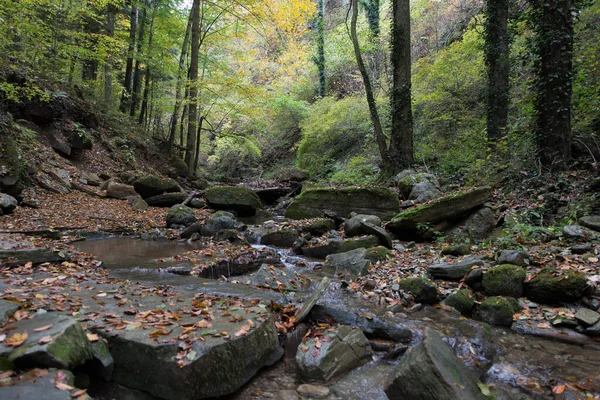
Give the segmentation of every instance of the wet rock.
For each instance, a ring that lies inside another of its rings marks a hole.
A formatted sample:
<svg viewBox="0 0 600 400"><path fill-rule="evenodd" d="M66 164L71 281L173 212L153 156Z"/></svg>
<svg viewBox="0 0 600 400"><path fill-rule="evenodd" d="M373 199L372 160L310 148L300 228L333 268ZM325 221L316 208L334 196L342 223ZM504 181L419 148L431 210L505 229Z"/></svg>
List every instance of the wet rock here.
<svg viewBox="0 0 600 400"><path fill-rule="evenodd" d="M300 255L304 253L302 249L308 245L308 242L306 238L302 237L299 237L301 238L296 239L292 245L291 247L294 254Z"/></svg>
<svg viewBox="0 0 600 400"><path fill-rule="evenodd" d="M552 325L556 327L565 327L569 328L574 329L579 325L578 322L572 319L561 318L557 318L553 320L552 321Z"/></svg>
<svg viewBox="0 0 600 400"><path fill-rule="evenodd" d="M256 214L257 210L262 208L262 203L260 199L252 190L242 187L218 186L207 189L205 193L205 198L209 206L214 209L221 210L233 210L240 216L253 216Z"/></svg>
<svg viewBox="0 0 600 400"><path fill-rule="evenodd" d="M296 390L300 395L307 396L310 398L326 398L330 393L329 387L310 384L301 384Z"/></svg>
<svg viewBox="0 0 600 400"><path fill-rule="evenodd" d="M18 201L13 197L7 194L1 193L0 194L0 215L5 214L10 214L18 205Z"/></svg>
<svg viewBox="0 0 600 400"><path fill-rule="evenodd" d="M454 193L435 200L433 202L412 208L404 211L396 215L385 227L400 237L405 237L414 238L419 232L419 227L424 224L435 224L458 217L468 211L479 206L489 199L491 192L491 188L481 188L459 193Z"/></svg>
<svg viewBox="0 0 600 400"><path fill-rule="evenodd" d="M291 247L295 241L299 236L298 231L294 229L283 229L268 233L264 235L260 238L260 243L266 245L278 247L285 247L283 248Z"/></svg>
<svg viewBox="0 0 600 400"><path fill-rule="evenodd" d="M74 384L74 379L73 375L70 371L54 369L48 370L34 370L23 373L15 379L16 383L13 385L2 386L0 389L0 395L3 399L36 400L72 400L71 392L67 390L61 390L54 385L64 379L64 383L70 386ZM84 394L84 399L90 399L90 397Z"/></svg>
<svg viewBox="0 0 600 400"><path fill-rule="evenodd" d="M380 244L379 239L374 236L368 236L364 238L346 239L345 240L339 239L334 239L324 244L319 243L317 246L308 246L302 247L302 254L308 257L325 259L330 254L342 253L361 248L369 248L377 246Z"/></svg>
<svg viewBox="0 0 600 400"><path fill-rule="evenodd" d="M519 311L520 307L516 299L509 297L487 297L481 304L478 311L481 321L489 323L490 325L499 326L505 326L510 327L513 322L513 315Z"/></svg>
<svg viewBox="0 0 600 400"><path fill-rule="evenodd" d="M583 326L588 327L593 325L600 321L600 315L598 312L585 308L580 308L575 315L575 319L580 322Z"/></svg>
<svg viewBox="0 0 600 400"><path fill-rule="evenodd" d="M221 258L214 262L206 264L196 272L198 276L205 278L216 279L222 276L229 277L242 275L259 269L261 265L265 264L274 265L281 265L280 257L273 249L265 248L259 251L252 249L242 252L234 257Z"/></svg>
<svg viewBox="0 0 600 400"><path fill-rule="evenodd" d="M114 360L106 344L102 341L92 342L92 359L85 364L84 370L93 376L98 377L105 381L110 381L114 367Z"/></svg>
<svg viewBox="0 0 600 400"><path fill-rule="evenodd" d="M470 253L468 246L465 244L459 244L461 245L448 246L444 247L441 252L441 256L448 255L458 257L466 255Z"/></svg>
<svg viewBox="0 0 600 400"><path fill-rule="evenodd" d="M170 209L166 217L166 224L167 228L174 226L184 226L186 227L194 223L197 219L192 209L183 205L179 204L170 208Z"/></svg>
<svg viewBox="0 0 600 400"><path fill-rule="evenodd" d="M596 232L588 228L577 225L567 225L563 227L563 235L568 238L579 240L587 240L596 238L597 234Z"/></svg>
<svg viewBox="0 0 600 400"><path fill-rule="evenodd" d="M344 229L345 235L348 237L358 236L370 233L363 230L362 223L365 222L372 224L376 226L381 226L381 220L378 216L372 215L359 214L352 217L345 222Z"/></svg>
<svg viewBox="0 0 600 400"><path fill-rule="evenodd" d="M426 328L423 340L418 346L409 350L395 369L391 382L385 391L390 400L397 400L428 400L485 399L477 385L477 380L473 373L465 367L464 363L459 359L437 333L430 328Z"/></svg>
<svg viewBox="0 0 600 400"><path fill-rule="evenodd" d="M297 391L295 390L291 390L287 389L285 390L280 390L276 395L275 399L278 400L300 400L300 396L299 396Z"/></svg>
<svg viewBox="0 0 600 400"><path fill-rule="evenodd" d="M247 243L238 230L230 229L224 229L217 232L214 236L215 241L219 242L220 241L228 241L232 243L238 244Z"/></svg>
<svg viewBox="0 0 600 400"><path fill-rule="evenodd" d="M381 246L378 246L367 249L365 257L368 260L373 264L377 263L378 261L382 261L386 259L393 254L391 252L388 248Z"/></svg>
<svg viewBox="0 0 600 400"><path fill-rule="evenodd" d="M475 305L473 293L467 289L463 289L455 292L449 295L442 303L447 306L451 307L455 309L463 315L469 318Z"/></svg>
<svg viewBox="0 0 600 400"><path fill-rule="evenodd" d="M330 280L328 277L324 277L319 284L313 293L304 303L301 308L297 311L296 316L296 323L302 322L309 314L313 308L329 286Z"/></svg>
<svg viewBox="0 0 600 400"><path fill-rule="evenodd" d="M583 276L570 271L557 271L547 270L542 272L526 283L525 292L526 297L535 302L545 304L556 304L562 302L572 302L577 301L583 297L589 290L587 279Z"/></svg>
<svg viewBox="0 0 600 400"><path fill-rule="evenodd" d="M163 194L163 193L182 192L181 188L175 180L152 175L146 175L133 182L133 186L135 190L142 198L146 199Z"/></svg>
<svg viewBox="0 0 600 400"><path fill-rule="evenodd" d="M138 196L138 194L132 186L127 185L113 181L108 181L106 188L106 193L108 197L119 199L126 199L131 196Z"/></svg>
<svg viewBox="0 0 600 400"><path fill-rule="evenodd" d="M301 232L304 233L308 232L315 237L319 237L332 230L336 230L336 223L332 219L326 218L320 218L301 228Z"/></svg>
<svg viewBox="0 0 600 400"><path fill-rule="evenodd" d="M405 199L408 198L416 185L423 182L427 182L436 189L440 187L438 179L433 174L425 173L419 173L410 170L406 170L398 174L395 178L396 185L398 186L399 191ZM417 199L417 196L413 197Z"/></svg>
<svg viewBox="0 0 600 400"><path fill-rule="evenodd" d="M526 272L522 267L509 264L503 264L489 269L483 276L483 287L486 295L491 296L506 296L516 298L522 297L523 291L523 284L526 277Z"/></svg>
<svg viewBox="0 0 600 400"><path fill-rule="evenodd" d="M465 259L451 264L447 263L436 264L429 267L428 270L429 275L434 279L449 280L461 280L465 275L471 271L474 266L484 266L484 261L477 257L469 257Z"/></svg>
<svg viewBox="0 0 600 400"><path fill-rule="evenodd" d="M307 279L300 275L290 268L286 267L276 267L271 265L263 264L250 281L252 285L277 290L295 291L304 288L309 283Z"/></svg>
<svg viewBox="0 0 600 400"><path fill-rule="evenodd" d="M575 245L571 247L571 252L574 254L582 254L589 253L594 251L594 248L591 243L584 243L586 244L581 244Z"/></svg>
<svg viewBox="0 0 600 400"><path fill-rule="evenodd" d="M169 193L161 194L146 198L146 202L151 206L156 207L171 207L177 204L181 204L187 199L188 195L183 192L175 192Z"/></svg>
<svg viewBox="0 0 600 400"><path fill-rule="evenodd" d="M38 315L31 319L24 319L8 325L15 328L14 332L20 333L27 331L28 337L22 345L15 348L5 346L2 342L0 346L0 357L5 357L19 369L36 368L53 368L70 369L82 365L93 357L91 344L81 326L78 322L71 318L57 313L47 313ZM38 343L44 336L52 339L46 344ZM48 329L38 332L34 329L50 325Z"/></svg>
<svg viewBox="0 0 600 400"><path fill-rule="evenodd" d="M293 362L295 366L295 359L299 345L301 344L306 334L310 329L309 325L305 323L301 323L296 325L294 330L287 332L284 347L284 356L286 363Z"/></svg>
<svg viewBox="0 0 600 400"><path fill-rule="evenodd" d="M414 301L418 303L429 304L435 304L438 300L438 291L435 285L425 277L417 277L400 280L399 284L400 288L406 292L410 293L414 297Z"/></svg>
<svg viewBox="0 0 600 400"><path fill-rule="evenodd" d="M467 217L445 232L446 237L453 241L462 241L464 240L477 241L485 239L494 228L496 223L493 213L488 207L481 207L473 212Z"/></svg>
<svg viewBox="0 0 600 400"><path fill-rule="evenodd" d="M465 282L472 290L477 291L481 291L483 288L482 279L483 281L484 270L480 268L476 268L471 270L465 277Z"/></svg>
<svg viewBox="0 0 600 400"><path fill-rule="evenodd" d="M0 324L2 324L19 309L21 305L20 303L6 300L0 299Z"/></svg>
<svg viewBox="0 0 600 400"><path fill-rule="evenodd" d="M191 238L194 233L200 233L204 224L201 222L194 222L194 223L190 225L179 234L182 239L186 239Z"/></svg>
<svg viewBox="0 0 600 400"><path fill-rule="evenodd" d="M345 277L355 278L360 275L365 276L369 268L372 264L371 261L365 258L367 251L364 247L346 252L333 254L326 256L326 268L334 270L336 274L340 274Z"/></svg>
<svg viewBox="0 0 600 400"><path fill-rule="evenodd" d="M526 251L512 250L502 250L498 258L498 264L510 264L519 266L523 267L527 265L529 260L529 255Z"/></svg>
<svg viewBox="0 0 600 400"><path fill-rule="evenodd" d="M585 329L583 333L589 336L594 337L600 337L600 322L598 322L592 326Z"/></svg>
<svg viewBox="0 0 600 400"><path fill-rule="evenodd" d="M578 333L571 329L559 329L552 327L539 328L539 321L523 320L525 321L518 320L513 323L511 330L518 333L528 335L539 337L559 342L571 344L582 345L590 344L591 341L589 337L583 334Z"/></svg>
<svg viewBox="0 0 600 400"><path fill-rule="evenodd" d="M589 215L591 216L586 216L582 217L578 220L579 224L585 227L593 230L597 232L600 232L600 216L596 215Z"/></svg>
<svg viewBox="0 0 600 400"><path fill-rule="evenodd" d="M352 212L370 215L375 215L384 220L392 217L397 211L399 207L398 195L391 189L382 187L378 188L346 187L348 188L320 188L308 189L304 191L290 204L286 210L286 218L299 219L322 217L324 210L330 210L338 214L343 217L348 218Z"/></svg>
<svg viewBox="0 0 600 400"><path fill-rule="evenodd" d="M361 222L361 226L366 235L372 235L378 238L381 244L391 250L393 247L391 235L384 229L379 226L366 222Z"/></svg>
<svg viewBox="0 0 600 400"><path fill-rule="evenodd" d="M3 250L0 250L0 259L2 264L6 266L12 266L31 262L35 265L47 262L60 262L70 259L67 255L60 251L48 248L38 248L36 249Z"/></svg>
<svg viewBox="0 0 600 400"><path fill-rule="evenodd" d="M304 379L313 380L321 380L326 381L333 377L338 376L368 361L371 357L372 352L369 342L361 330L350 326L342 325L332 332L326 331L322 337L310 339L298 348L296 359L300 374Z"/></svg>
<svg viewBox="0 0 600 400"><path fill-rule="evenodd" d="M223 214L219 214L215 213L210 217L206 220L201 230L201 234L208 237L216 235L219 231L227 229L232 229L240 231L245 229L245 225L230 215Z"/></svg>
<svg viewBox="0 0 600 400"><path fill-rule="evenodd" d="M149 205L147 205L149 204L140 197L142 196L137 195L135 196L131 196L127 197L127 200L134 210L142 211L147 209Z"/></svg>
<svg viewBox="0 0 600 400"><path fill-rule="evenodd" d="M82 179L85 180L85 184L92 186L99 187L102 183L102 182L101 178L97 175L93 173L86 172L82 172L81 175Z"/></svg>

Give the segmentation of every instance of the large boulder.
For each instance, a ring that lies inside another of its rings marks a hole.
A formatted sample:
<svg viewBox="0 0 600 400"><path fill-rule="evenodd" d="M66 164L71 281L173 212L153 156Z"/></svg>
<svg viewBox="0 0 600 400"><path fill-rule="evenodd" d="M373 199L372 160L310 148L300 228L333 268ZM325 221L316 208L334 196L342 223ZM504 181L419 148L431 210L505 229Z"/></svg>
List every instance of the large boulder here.
<svg viewBox="0 0 600 400"><path fill-rule="evenodd" d="M234 218L232 214L228 213L221 212L217 212L210 217L206 220L204 225L201 229L202 236L212 236L216 235L219 231L229 229L237 230L239 231L245 229L245 225Z"/></svg>
<svg viewBox="0 0 600 400"><path fill-rule="evenodd" d="M282 248L292 247L293 244L299 236L297 229L278 229L280 230L273 231L266 233L260 237L260 244L278 247L284 247Z"/></svg>
<svg viewBox="0 0 600 400"><path fill-rule="evenodd" d="M442 263L433 265L428 268L428 273L433 279L452 280L460 280L476 266L483 266L484 262L478 257L468 257L463 260L451 264L449 263Z"/></svg>
<svg viewBox="0 0 600 400"><path fill-rule="evenodd" d="M426 278L424 277L416 277L414 278L410 278L404 279L399 282L399 288L406 292L410 293L414 298L415 302L426 304L433 304L438 302L438 291L435 285Z"/></svg>
<svg viewBox="0 0 600 400"><path fill-rule="evenodd" d="M448 296L441 304L451 307L455 309L463 315L469 318L475 305L474 296L470 289L462 289L462 290L458 290Z"/></svg>
<svg viewBox="0 0 600 400"><path fill-rule="evenodd" d="M323 336L310 339L298 347L296 359L300 374L304 379L311 380L319 380L326 381L333 377L338 376L368 361L371 357L371 348L368 340L360 329L349 327L351 326L343 325L331 332L327 330Z"/></svg>
<svg viewBox="0 0 600 400"><path fill-rule="evenodd" d="M365 258L367 251L364 247L346 252L328 255L326 258L326 268L334 270L336 274L340 274L346 277L355 278L360 275L364 276L368 272L369 268L373 263Z"/></svg>
<svg viewBox="0 0 600 400"><path fill-rule="evenodd" d="M187 199L188 195L183 192L173 192L169 193L161 194L144 199L149 206L158 207L171 207L177 204L181 204Z"/></svg>
<svg viewBox="0 0 600 400"><path fill-rule="evenodd" d="M476 377L454 353L450 347L443 341L439 334L430 328L426 328L422 343L409 350L395 369L391 382L385 391L390 400L454 400L458 399L465 400L481 400L485 399L478 386Z"/></svg>
<svg viewBox="0 0 600 400"><path fill-rule="evenodd" d="M590 289L585 276L577 274L571 271L559 271L547 270L542 272L526 283L525 291L526 297L533 301L544 304L557 304L561 302L574 302L580 300Z"/></svg>
<svg viewBox="0 0 600 400"><path fill-rule="evenodd" d="M18 205L18 201L13 197L7 194L1 193L0 194L0 215L7 214L11 213Z"/></svg>
<svg viewBox="0 0 600 400"><path fill-rule="evenodd" d="M147 175L141 178L140 178L133 183L133 186L136 192L144 199L148 199L148 198L166 193L181 192L181 189L178 183L174 180L170 178L165 178L152 175Z"/></svg>
<svg viewBox="0 0 600 400"><path fill-rule="evenodd" d="M335 221L329 218L319 218L300 228L301 233L310 233L312 236L317 237L321 236L328 232L336 229L336 225Z"/></svg>
<svg viewBox="0 0 600 400"><path fill-rule="evenodd" d="M486 238L492 231L495 228L496 222L495 218L491 209L487 207L481 207L473 212L467 217L445 232L446 237L450 240L457 241L479 241Z"/></svg>
<svg viewBox="0 0 600 400"><path fill-rule="evenodd" d="M483 276L483 286L485 294L489 296L507 296L517 298L521 297L523 293L523 284L526 277L526 272L522 267L509 264L503 264L489 269Z"/></svg>
<svg viewBox="0 0 600 400"><path fill-rule="evenodd" d="M251 216L255 215L257 210L263 207L260 198L251 190L244 187L218 186L207 189L205 193L205 198L209 206L214 209L221 210L230 210L234 211L240 216Z"/></svg>
<svg viewBox="0 0 600 400"><path fill-rule="evenodd" d="M335 239L323 244L319 243L319 245L302 247L302 254L307 257L325 259L328 255L333 254L346 252L363 247L368 248L377 246L381 243L378 238L374 236L369 236L360 238L341 240L343 239Z"/></svg>
<svg viewBox="0 0 600 400"><path fill-rule="evenodd" d="M517 300L511 297L487 297L480 305L478 310L481 321L488 323L495 326L511 326L513 322L513 315L521 309Z"/></svg>
<svg viewBox="0 0 600 400"><path fill-rule="evenodd" d="M106 192L107 196L118 199L122 199L124 200L131 196L137 196L139 195L132 186L127 185L113 181L109 181L106 187Z"/></svg>
<svg viewBox="0 0 600 400"><path fill-rule="evenodd" d="M321 217L324 211L330 210L347 219L352 212L362 214L375 215L384 220L389 219L396 214L399 208L399 202L397 194L391 189L382 187L378 188L372 187L367 188L357 187L349 187L345 188L320 188L308 189L302 192L286 209L286 218L299 219Z"/></svg>
<svg viewBox="0 0 600 400"><path fill-rule="evenodd" d="M168 228L174 226L182 226L186 227L194 223L197 219L192 209L183 205L179 204L170 208L170 209L166 217L166 225Z"/></svg>
<svg viewBox="0 0 600 400"><path fill-rule="evenodd" d="M474 189L464 192L453 193L429 203L406 210L396 215L386 226L386 228L401 237L408 236L412 237L424 226L437 224L441 222L459 218L469 211L481 205L490 198L492 193L489 187Z"/></svg>
<svg viewBox="0 0 600 400"><path fill-rule="evenodd" d="M374 225L379 226L381 225L381 220L378 216L372 215L359 214L352 217L346 221L344 225L344 229L345 235L349 237L358 236L363 235L368 233L363 230L362 222L367 222Z"/></svg>
<svg viewBox="0 0 600 400"><path fill-rule="evenodd" d="M528 264L529 256L527 252L519 250L502 250L498 257L498 264L508 264L517 265L523 267Z"/></svg>
<svg viewBox="0 0 600 400"><path fill-rule="evenodd" d="M58 313L47 313L38 315L31 319L23 319L8 325L13 328L10 336L14 333L22 334L27 331L27 337L22 345L15 347L7 347L6 342L0 343L0 358L5 357L19 369L34 368L51 368L72 369L83 364L92 358L92 346L80 324L72 318Z"/></svg>
<svg viewBox="0 0 600 400"><path fill-rule="evenodd" d="M597 232L600 232L600 216L596 215L590 215L592 216L588 216L582 217L578 220L579 224L585 227L593 230Z"/></svg>
<svg viewBox="0 0 600 400"><path fill-rule="evenodd" d="M396 176L395 180L399 190L400 194L405 198L409 198L415 186L421 183L426 182L438 190L440 186L439 182L436 177L432 174L426 173L417 173L411 170L407 170L402 172Z"/></svg>
<svg viewBox="0 0 600 400"><path fill-rule="evenodd" d="M409 200L413 200L417 203L422 203L430 201L438 198L442 196L442 192L438 188L438 187L426 180L425 180L414 185L408 197Z"/></svg>
<svg viewBox="0 0 600 400"><path fill-rule="evenodd" d="M389 249L393 248L392 238L390 234L383 228L377 225L372 224L367 222L362 222L361 227L366 235L371 235L377 237L383 246Z"/></svg>
<svg viewBox="0 0 600 400"><path fill-rule="evenodd" d="M19 197L23 189L23 179L26 175L26 164L21 150L16 140L13 139L5 127L11 122L3 123L4 121L0 120L0 191L15 197ZM0 118L3 119L5 114L2 114Z"/></svg>

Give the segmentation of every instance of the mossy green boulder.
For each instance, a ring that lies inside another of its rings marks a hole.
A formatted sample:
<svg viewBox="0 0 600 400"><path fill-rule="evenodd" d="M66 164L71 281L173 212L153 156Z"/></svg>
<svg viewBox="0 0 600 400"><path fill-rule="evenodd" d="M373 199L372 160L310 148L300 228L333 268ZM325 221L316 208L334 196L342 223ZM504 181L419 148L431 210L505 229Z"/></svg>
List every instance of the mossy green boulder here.
<svg viewBox="0 0 600 400"><path fill-rule="evenodd" d="M438 188L439 188L439 182L435 176L435 175L427 173L415 173L404 177L400 179L396 182L400 193L402 194L404 198L408 198L414 186L419 183L424 182L428 182Z"/></svg>
<svg viewBox="0 0 600 400"><path fill-rule="evenodd" d="M538 303L554 305L563 302L574 302L580 300L590 289L585 276L577 274L571 271L545 270L526 283L525 294L531 300Z"/></svg>
<svg viewBox="0 0 600 400"><path fill-rule="evenodd" d="M8 136L8 132L4 132L4 129L0 123L0 168L3 172L0 176L0 191L13 196L19 196L24 187L21 180L26 176L26 165L20 148L17 142L10 136Z"/></svg>
<svg viewBox="0 0 600 400"><path fill-rule="evenodd" d="M374 215L384 220L388 220L397 213L399 206L399 202L397 194L391 188L377 187L357 187L335 188L326 187L328 188L312 188L304 191L287 207L285 217L292 219L303 219L321 217L324 211L328 210L332 211L345 218L348 218L352 212L363 214Z"/></svg>
<svg viewBox="0 0 600 400"><path fill-rule="evenodd" d="M206 190L205 194L205 198L209 206L214 209L221 210L230 210L236 212L238 216L252 216L256 215L257 210L262 208L262 203L259 197L251 190L244 187L234 186L216 186Z"/></svg>
<svg viewBox="0 0 600 400"><path fill-rule="evenodd" d="M384 260L392 254L390 250L387 248L383 246L378 246L371 248L367 249L365 256L365 259L369 260L373 264L374 264L379 261L383 261Z"/></svg>
<svg viewBox="0 0 600 400"><path fill-rule="evenodd" d="M469 318L475 305L473 292L467 289L463 289L455 292L449 295L442 303L447 306L451 307L455 309L463 315Z"/></svg>
<svg viewBox="0 0 600 400"><path fill-rule="evenodd" d="M183 205L179 204L170 208L170 209L166 217L166 224L167 228L174 226L182 226L186 227L194 223L197 219L192 209Z"/></svg>
<svg viewBox="0 0 600 400"><path fill-rule="evenodd" d="M181 189L178 183L174 180L170 178L159 177L152 175L147 175L133 182L133 186L136 192L144 199L145 199L165 193L181 192Z"/></svg>
<svg viewBox="0 0 600 400"><path fill-rule="evenodd" d="M417 277L401 280L399 283L399 288L409 293L414 297L415 302L426 304L435 304L438 300L438 291L435 285L428 279L424 277Z"/></svg>
<svg viewBox="0 0 600 400"><path fill-rule="evenodd" d="M188 175L188 165L179 157L172 157L170 161L170 164L174 169L177 175L177 176L184 177Z"/></svg>
<svg viewBox="0 0 600 400"><path fill-rule="evenodd" d="M520 307L518 302L515 298L509 297L487 297L481 304L479 308L479 316L481 321L489 323L490 325L511 327L513 321L513 315L519 311Z"/></svg>
<svg viewBox="0 0 600 400"><path fill-rule="evenodd" d="M507 296L517 298L521 297L523 293L523 286L526 276L525 270L519 266L508 264L503 264L489 269L483 276L483 286L485 294L489 296Z"/></svg>

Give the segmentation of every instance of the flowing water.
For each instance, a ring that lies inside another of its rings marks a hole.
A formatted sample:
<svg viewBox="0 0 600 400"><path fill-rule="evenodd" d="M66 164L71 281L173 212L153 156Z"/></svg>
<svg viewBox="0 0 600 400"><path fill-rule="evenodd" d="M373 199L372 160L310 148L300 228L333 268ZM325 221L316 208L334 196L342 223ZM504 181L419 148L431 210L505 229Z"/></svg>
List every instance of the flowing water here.
<svg viewBox="0 0 600 400"><path fill-rule="evenodd" d="M559 383L568 382L583 384L592 392L600 392L600 344L591 339L583 344L572 344L516 333L508 329L492 328L473 320L468 320L450 312L428 307L414 313L392 315L383 308L342 288L339 282L334 281L320 300L318 304L383 317L411 329L414 334L413 344L418 342L420 333L428 326L440 332L463 360L481 374L481 380L493 386L498 398L513 399L551 399L550 388ZM241 284L166 273L164 269L171 266L183 266L182 262L161 260L202 246L199 242L193 243L170 241L147 241L131 238L110 238L78 242L74 245L80 250L97 256L115 277L150 285L167 284L191 295L199 291L210 293L273 301L284 304L291 301L301 302L312 290L290 296ZM378 353L371 362L328 384L334 395L330 398L355 399L386 399L382 388L395 363L382 359L383 353ZM286 359L261 372L237 394L232 398L241 399L254 399L263 397L257 393L274 393L288 390L293 391L301 383L296 375L293 360ZM314 286L326 273L319 268L320 262L295 255L288 249L276 249L281 256L284 264L311 279ZM566 399L585 398L582 393L568 390L562 396ZM245 282L249 276L234 277L238 282Z"/></svg>

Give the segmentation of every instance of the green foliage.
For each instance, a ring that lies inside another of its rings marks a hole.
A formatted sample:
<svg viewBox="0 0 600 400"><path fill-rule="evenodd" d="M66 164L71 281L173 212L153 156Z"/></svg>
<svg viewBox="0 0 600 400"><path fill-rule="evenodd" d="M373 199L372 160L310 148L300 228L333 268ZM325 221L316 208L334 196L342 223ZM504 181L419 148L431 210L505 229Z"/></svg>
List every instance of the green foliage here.
<svg viewBox="0 0 600 400"><path fill-rule="evenodd" d="M336 163L334 167L336 169L329 177L330 182L334 184L345 185L367 185L376 183L378 180L380 171L375 160L373 158L369 159L362 156L356 156L351 158L350 158L347 164L341 163Z"/></svg>
<svg viewBox="0 0 600 400"><path fill-rule="evenodd" d="M225 134L215 139L214 148L214 153L208 159L208 164L209 168L218 174L225 177L238 177L247 176L249 171L254 175L250 170L257 167L261 152L258 141L252 136L247 137L230 134Z"/></svg>

